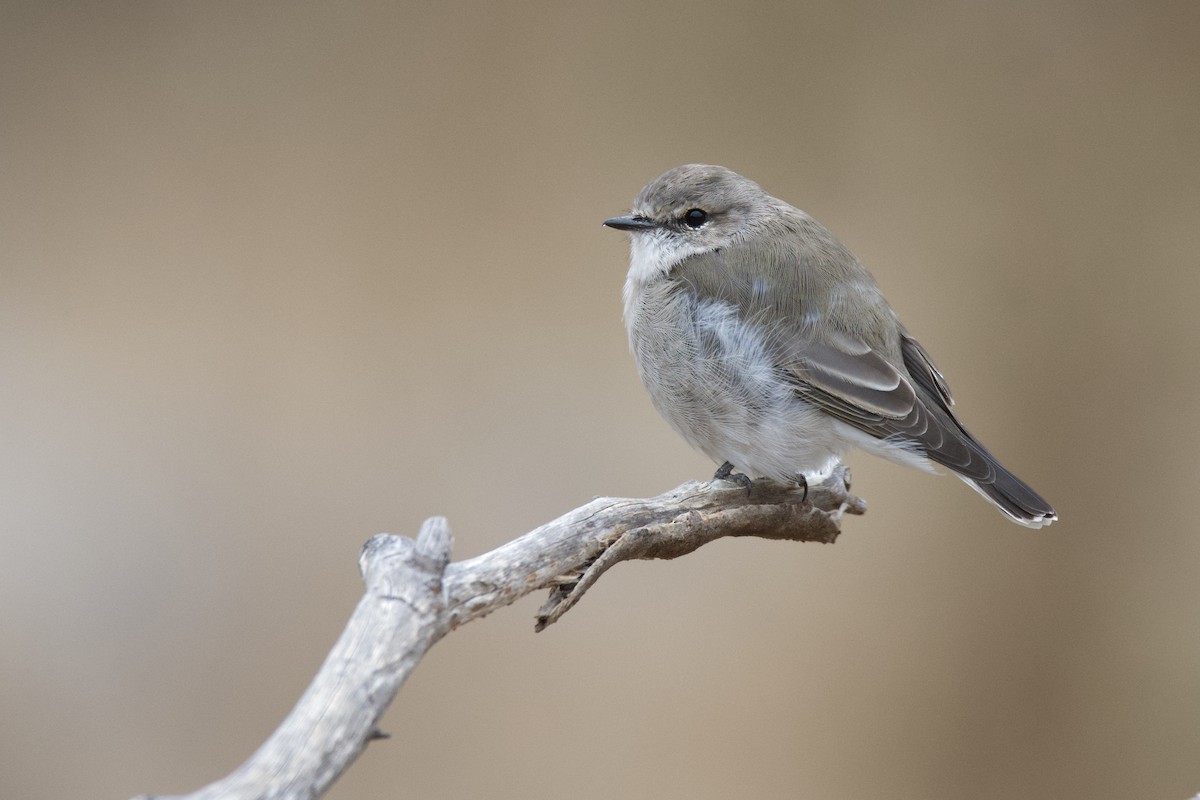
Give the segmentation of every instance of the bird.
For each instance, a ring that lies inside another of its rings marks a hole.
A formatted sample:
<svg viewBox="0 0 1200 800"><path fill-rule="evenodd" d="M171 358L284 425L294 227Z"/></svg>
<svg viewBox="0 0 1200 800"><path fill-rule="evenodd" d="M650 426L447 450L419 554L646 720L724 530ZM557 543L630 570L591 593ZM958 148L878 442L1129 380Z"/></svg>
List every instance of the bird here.
<svg viewBox="0 0 1200 800"><path fill-rule="evenodd" d="M928 353L899 320L869 271L830 231L805 212L767 193L756 183L722 166L687 164L668 171L645 186L634 200L629 214L604 220L604 225L630 234L630 262L623 293L625 324L638 371L656 409L688 443L721 465L714 479L761 477L804 484L829 474L851 450L859 449L901 464L935 472L940 465L964 481L1015 523L1037 529L1058 520L1052 505L1006 468L965 428L955 412L950 386Z"/></svg>

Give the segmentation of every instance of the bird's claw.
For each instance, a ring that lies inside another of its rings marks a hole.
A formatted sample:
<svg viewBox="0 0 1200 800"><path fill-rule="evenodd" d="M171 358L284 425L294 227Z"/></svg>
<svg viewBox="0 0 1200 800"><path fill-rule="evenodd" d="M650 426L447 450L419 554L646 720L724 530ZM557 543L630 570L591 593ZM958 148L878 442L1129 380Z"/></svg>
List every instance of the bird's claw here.
<svg viewBox="0 0 1200 800"><path fill-rule="evenodd" d="M735 483L745 488L748 497L751 494L753 486L751 478L746 474L733 472L734 467L731 462L726 461L718 468L713 477L713 480L730 481Z"/></svg>

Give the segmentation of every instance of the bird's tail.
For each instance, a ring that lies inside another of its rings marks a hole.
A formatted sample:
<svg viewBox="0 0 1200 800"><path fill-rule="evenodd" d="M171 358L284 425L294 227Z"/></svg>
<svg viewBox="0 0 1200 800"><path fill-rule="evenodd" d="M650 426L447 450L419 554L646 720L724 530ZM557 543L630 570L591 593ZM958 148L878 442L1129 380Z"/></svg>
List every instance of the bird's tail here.
<svg viewBox="0 0 1200 800"><path fill-rule="evenodd" d="M954 473L996 507L1006 516L1017 523L1030 528L1041 528L1057 521L1057 515L1051 505L1029 486L1000 464L988 452L982 451L987 455L991 474L986 478L977 479L958 473Z"/></svg>

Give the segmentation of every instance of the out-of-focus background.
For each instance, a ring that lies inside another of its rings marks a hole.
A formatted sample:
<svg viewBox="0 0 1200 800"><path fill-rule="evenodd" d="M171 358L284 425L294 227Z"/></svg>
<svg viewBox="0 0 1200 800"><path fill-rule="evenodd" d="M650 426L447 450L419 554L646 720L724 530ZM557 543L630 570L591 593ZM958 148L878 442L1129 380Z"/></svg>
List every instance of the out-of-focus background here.
<svg viewBox="0 0 1200 800"><path fill-rule="evenodd" d="M662 171L690 160L727 164L824 221L872 268L895 307L947 373L969 427L1059 508L1061 523L1040 533L1013 526L962 485L860 456L850 461L869 508L832 547L759 541L721 541L681 561L620 566L556 627L533 634L537 596L455 632L430 652L382 722L394 738L371 745L329 797L820 798L1180 798L1200 793L1200 545L1194 501L1200 476L1200 6L1193 2L781 3L750 6L696 0L686 3L164 3L0 4L0 797L16 800L185 792L227 773L254 750L301 694L360 595L357 549L374 532L414 533L426 515L449 517L459 558L480 554L598 495L650 496L713 471L657 418L637 379L620 318L627 240L600 225Z"/></svg>

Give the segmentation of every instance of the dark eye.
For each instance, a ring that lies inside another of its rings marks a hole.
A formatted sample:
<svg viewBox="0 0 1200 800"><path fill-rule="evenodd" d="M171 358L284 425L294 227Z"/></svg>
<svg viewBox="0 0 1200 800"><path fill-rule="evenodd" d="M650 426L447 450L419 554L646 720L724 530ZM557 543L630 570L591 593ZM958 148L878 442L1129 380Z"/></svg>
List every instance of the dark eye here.
<svg viewBox="0 0 1200 800"><path fill-rule="evenodd" d="M707 222L709 217L707 213L703 210L698 208L694 208L687 211L683 216L684 223L689 227L695 229L699 228Z"/></svg>

